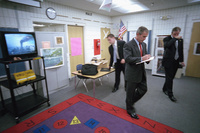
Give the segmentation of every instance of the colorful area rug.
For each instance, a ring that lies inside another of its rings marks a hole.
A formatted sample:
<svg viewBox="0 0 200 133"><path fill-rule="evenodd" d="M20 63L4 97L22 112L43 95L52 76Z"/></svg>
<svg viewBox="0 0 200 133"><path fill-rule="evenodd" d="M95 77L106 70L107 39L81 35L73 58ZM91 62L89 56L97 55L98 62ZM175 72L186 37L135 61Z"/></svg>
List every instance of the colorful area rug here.
<svg viewBox="0 0 200 133"><path fill-rule="evenodd" d="M140 119L138 120L132 119L127 113L124 109L117 107L102 101L83 94L79 94L61 103L38 114L10 128L2 132L5 133L153 133L151 132L158 133L183 133L180 131L160 123L144 117L139 115Z"/></svg>

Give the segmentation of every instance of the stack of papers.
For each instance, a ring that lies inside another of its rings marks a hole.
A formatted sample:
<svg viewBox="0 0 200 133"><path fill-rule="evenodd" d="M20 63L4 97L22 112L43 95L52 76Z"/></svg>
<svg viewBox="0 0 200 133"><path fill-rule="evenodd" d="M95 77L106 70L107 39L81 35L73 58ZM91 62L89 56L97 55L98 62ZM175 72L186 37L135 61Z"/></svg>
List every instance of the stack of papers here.
<svg viewBox="0 0 200 133"><path fill-rule="evenodd" d="M147 62L152 60L156 57L154 56L153 56L148 59L137 63L135 64L139 64Z"/></svg>

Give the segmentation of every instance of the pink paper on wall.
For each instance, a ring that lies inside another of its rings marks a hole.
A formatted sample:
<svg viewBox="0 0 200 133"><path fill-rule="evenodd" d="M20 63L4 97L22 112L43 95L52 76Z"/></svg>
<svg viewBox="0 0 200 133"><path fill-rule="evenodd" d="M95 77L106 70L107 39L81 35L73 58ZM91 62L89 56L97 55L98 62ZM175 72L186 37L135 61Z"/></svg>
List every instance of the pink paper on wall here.
<svg viewBox="0 0 200 133"><path fill-rule="evenodd" d="M42 41L42 47L45 48L50 48L50 41Z"/></svg>
<svg viewBox="0 0 200 133"><path fill-rule="evenodd" d="M83 55L82 54L82 45L81 38L70 38L71 44L71 56Z"/></svg>

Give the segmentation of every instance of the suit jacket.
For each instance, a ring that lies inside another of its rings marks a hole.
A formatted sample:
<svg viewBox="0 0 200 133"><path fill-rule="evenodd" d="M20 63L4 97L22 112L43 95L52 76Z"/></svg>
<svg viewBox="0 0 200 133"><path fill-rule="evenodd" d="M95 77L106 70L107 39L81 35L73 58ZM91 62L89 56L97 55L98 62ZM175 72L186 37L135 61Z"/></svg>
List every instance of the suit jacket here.
<svg viewBox="0 0 200 133"><path fill-rule="evenodd" d="M125 73L126 73L125 77L127 81L131 81L136 83L140 83L142 80L142 79L144 75L146 79L146 74L145 70L144 63L136 65L136 63L141 62L141 57L139 48L137 44L133 38L132 40L125 44L124 47L124 56L126 64L125 69ZM143 42L142 45L143 57L146 53L147 55L146 47L146 43Z"/></svg>
<svg viewBox="0 0 200 133"><path fill-rule="evenodd" d="M125 41L117 40L117 47L120 60L124 59L123 51L123 47L125 43ZM109 47L110 58L110 62L109 66L111 67L113 63L113 47L111 44Z"/></svg>
<svg viewBox="0 0 200 133"><path fill-rule="evenodd" d="M167 36L169 37L164 38L163 43L164 41L164 50L163 61L162 63L164 67L168 67L172 65L173 65L174 58L176 53L176 48L175 44L178 39L178 49L179 56L178 60L179 62L183 62L184 61L183 50L183 39L179 39L173 38L171 36Z"/></svg>

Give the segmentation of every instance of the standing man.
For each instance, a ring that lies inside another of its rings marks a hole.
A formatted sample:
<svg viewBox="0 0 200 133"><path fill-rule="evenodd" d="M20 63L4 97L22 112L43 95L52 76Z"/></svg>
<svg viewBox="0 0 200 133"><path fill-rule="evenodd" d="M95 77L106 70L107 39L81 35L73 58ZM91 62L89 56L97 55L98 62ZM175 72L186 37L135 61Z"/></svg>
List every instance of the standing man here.
<svg viewBox="0 0 200 133"><path fill-rule="evenodd" d="M126 63L125 74L126 72L125 78L127 81L126 100L126 106L127 112L132 118L139 119L138 115L135 112L134 105L139 99L143 97L143 96L147 91L147 85L145 68L144 63L140 64L135 64L145 60L146 60L150 58L150 55L147 54L146 49L146 43L143 42L146 38L147 37L149 32L147 28L142 26L140 27L139 27L136 33L136 37L134 38L129 42L124 45L124 56Z"/></svg>
<svg viewBox="0 0 200 133"><path fill-rule="evenodd" d="M164 39L164 50L163 61L162 63L165 69L165 82L163 88L163 92L167 95L168 95L170 100L174 102L175 102L178 100L174 97L172 89L173 85L173 80L177 71L177 70L180 65L183 67L185 66L184 62L183 53L183 41L182 36L179 36L181 29L182 28L176 27L172 29L171 35L165 38Z"/></svg>
<svg viewBox="0 0 200 133"><path fill-rule="evenodd" d="M125 43L125 41L117 40L116 40L114 35L113 34L109 34L107 37L108 42L112 45L109 46L110 60L109 68L114 65L115 69L115 82L114 87L112 91L112 92L116 92L118 90L120 82L120 78L121 70L125 75L125 62L123 52L123 47Z"/></svg>

